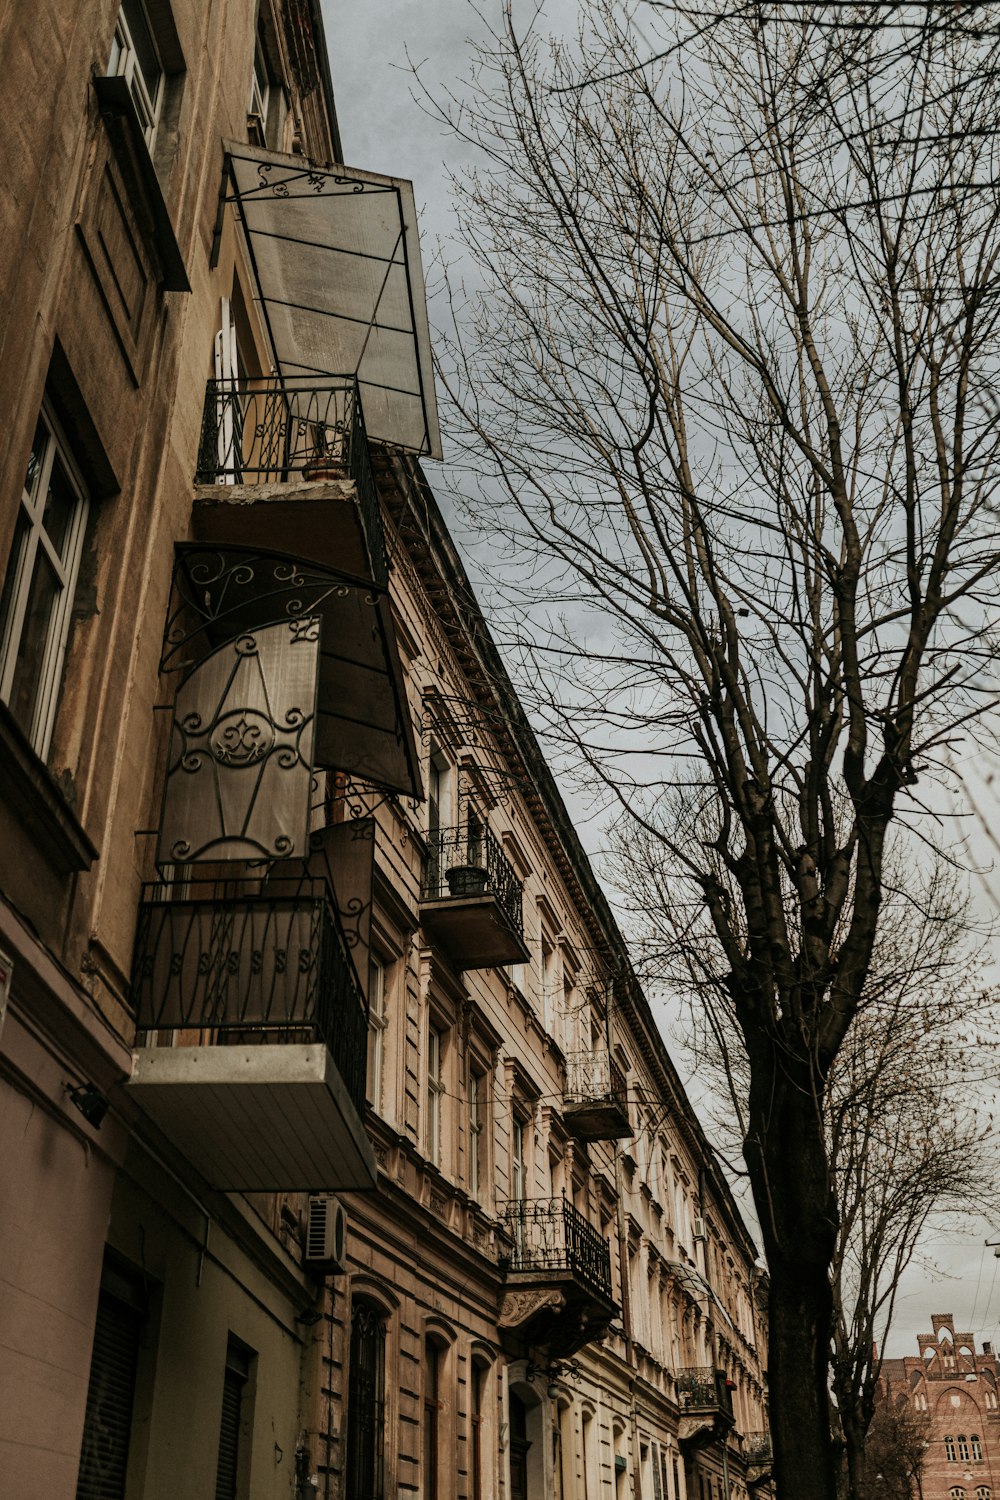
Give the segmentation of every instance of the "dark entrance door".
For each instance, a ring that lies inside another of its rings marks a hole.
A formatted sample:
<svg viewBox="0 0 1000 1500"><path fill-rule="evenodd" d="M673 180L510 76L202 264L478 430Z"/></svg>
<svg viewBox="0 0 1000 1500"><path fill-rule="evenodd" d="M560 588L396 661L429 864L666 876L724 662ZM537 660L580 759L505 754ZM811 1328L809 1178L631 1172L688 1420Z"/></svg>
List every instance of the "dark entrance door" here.
<svg viewBox="0 0 1000 1500"><path fill-rule="evenodd" d="M528 1478L527 1457L530 1444L526 1436L527 1421L525 1405L515 1393L511 1392L509 1397L510 1417L510 1458L511 1500L528 1500Z"/></svg>

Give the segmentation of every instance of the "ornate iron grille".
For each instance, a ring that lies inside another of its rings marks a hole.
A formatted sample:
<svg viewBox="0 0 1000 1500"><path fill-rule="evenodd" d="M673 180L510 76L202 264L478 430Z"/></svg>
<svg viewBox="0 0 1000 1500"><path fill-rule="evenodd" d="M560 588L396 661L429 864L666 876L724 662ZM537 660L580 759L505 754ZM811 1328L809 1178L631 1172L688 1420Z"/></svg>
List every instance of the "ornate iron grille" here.
<svg viewBox="0 0 1000 1500"><path fill-rule="evenodd" d="M354 481L376 583L386 585L385 544L357 380L349 376L336 376L319 385L309 378L279 378L271 376L207 382L196 482L203 484L226 483L282 483L294 475L309 478L344 478Z"/></svg>
<svg viewBox="0 0 1000 1500"><path fill-rule="evenodd" d="M346 1491L347 1500L384 1500L385 1366L385 1322L380 1310L363 1301L355 1301L352 1310L349 1378L348 1389Z"/></svg>
<svg viewBox="0 0 1000 1500"><path fill-rule="evenodd" d="M757 1431L743 1434L743 1450L745 1459L748 1465L760 1465L769 1464L772 1460L772 1443L770 1431Z"/></svg>
<svg viewBox="0 0 1000 1500"><path fill-rule="evenodd" d="M327 1045L357 1111L364 1110L368 1021L367 1006L337 918L321 881L305 881L294 895L234 893L222 883L203 882L187 889L196 892L174 900L161 886L145 886L139 912L131 989L138 1027L142 1031L209 1030L218 1043L322 1041Z"/></svg>
<svg viewBox="0 0 1000 1500"><path fill-rule="evenodd" d="M613 1301L609 1245L567 1198L509 1199L503 1206L503 1216L514 1247L505 1259L507 1270L512 1272L561 1271L571 1275L608 1300Z"/></svg>
<svg viewBox="0 0 1000 1500"><path fill-rule="evenodd" d="M471 817L465 826L440 829L431 837L431 845L425 867L422 894L425 899L492 894L518 935L523 938L523 894L522 885L496 837L485 824Z"/></svg>
<svg viewBox="0 0 1000 1500"><path fill-rule="evenodd" d="M567 1055L567 1079L566 1102L571 1103L614 1100L624 1107L627 1102L627 1084L625 1076L609 1052L578 1051Z"/></svg>
<svg viewBox="0 0 1000 1500"><path fill-rule="evenodd" d="M724 1372L715 1370L712 1366L681 1367L676 1373L675 1378L682 1407L717 1409L722 1411L731 1410L731 1404L725 1384Z"/></svg>

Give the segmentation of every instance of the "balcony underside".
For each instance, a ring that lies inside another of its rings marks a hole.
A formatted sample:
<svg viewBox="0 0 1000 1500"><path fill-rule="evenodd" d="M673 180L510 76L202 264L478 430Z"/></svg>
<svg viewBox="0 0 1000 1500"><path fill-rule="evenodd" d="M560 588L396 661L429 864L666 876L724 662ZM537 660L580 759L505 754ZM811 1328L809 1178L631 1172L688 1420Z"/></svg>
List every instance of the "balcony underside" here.
<svg viewBox="0 0 1000 1500"><path fill-rule="evenodd" d="M632 1138L633 1132L625 1100L614 1097L592 1099L567 1100L564 1105L563 1118L566 1127L577 1140L588 1142Z"/></svg>
<svg viewBox="0 0 1000 1500"><path fill-rule="evenodd" d="M448 956L456 969L463 970L521 963L530 961L530 952L494 895L487 893L469 897L445 897L421 902L421 924L428 935Z"/></svg>
<svg viewBox="0 0 1000 1500"><path fill-rule="evenodd" d="M530 1348L545 1348L553 1359L570 1357L585 1345L602 1339L618 1311L616 1304L570 1269L509 1272L505 1283L498 1323L504 1345L511 1354L522 1355Z"/></svg>
<svg viewBox="0 0 1000 1500"><path fill-rule="evenodd" d="M321 1042L302 1044L225 1045L138 1048L134 1073L128 1085L130 1097L215 1188L228 1191L326 1191L375 1188L376 1166L370 1143L328 1048Z"/></svg>
<svg viewBox="0 0 1000 1500"><path fill-rule="evenodd" d="M345 474L309 482L299 478L280 483L212 485L196 485L192 527L196 540L254 550L276 548L357 578L372 577L373 560L358 500L357 484Z"/></svg>

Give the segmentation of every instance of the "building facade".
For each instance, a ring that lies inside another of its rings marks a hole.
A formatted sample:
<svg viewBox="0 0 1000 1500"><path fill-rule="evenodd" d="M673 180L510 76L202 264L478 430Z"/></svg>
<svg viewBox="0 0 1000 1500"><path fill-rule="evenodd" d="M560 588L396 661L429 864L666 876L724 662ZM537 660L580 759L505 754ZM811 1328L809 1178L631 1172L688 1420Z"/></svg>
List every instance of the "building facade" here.
<svg viewBox="0 0 1000 1500"><path fill-rule="evenodd" d="M1000 1491L1000 1410L997 1403L1000 1366L988 1342L977 1354L973 1333L957 1329L951 1313L932 1316L932 1331L918 1336L918 1354L882 1361L879 1398L909 1409L925 1427L925 1454L919 1483L922 1500L992 1500Z"/></svg>
<svg viewBox="0 0 1000 1500"><path fill-rule="evenodd" d="M769 1492L764 1348L767 1278L633 976L624 944L493 646L421 465L440 451L412 188L343 163L319 0L92 0L78 7L10 7L0 29L9 76L32 81L24 109L6 115L0 331L8 419L0 439L0 1119L6 1148L0 1168L0 1474L15 1500L280 1496L732 1500Z"/></svg>

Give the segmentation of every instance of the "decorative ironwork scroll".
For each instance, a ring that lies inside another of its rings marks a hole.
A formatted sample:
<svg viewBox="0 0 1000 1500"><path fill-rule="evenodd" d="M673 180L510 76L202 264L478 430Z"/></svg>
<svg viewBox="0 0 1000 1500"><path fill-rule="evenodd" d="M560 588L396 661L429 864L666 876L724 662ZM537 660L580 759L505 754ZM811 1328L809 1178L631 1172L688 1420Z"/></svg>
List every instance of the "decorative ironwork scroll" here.
<svg viewBox="0 0 1000 1500"><path fill-rule="evenodd" d="M318 617L307 616L242 634L213 651L180 685L175 703L158 850L159 863L272 859L305 854L308 849L308 822L319 673L320 631Z"/></svg>

